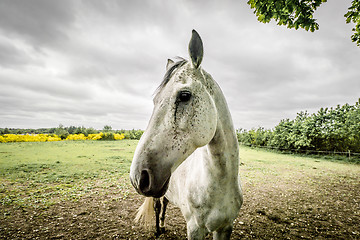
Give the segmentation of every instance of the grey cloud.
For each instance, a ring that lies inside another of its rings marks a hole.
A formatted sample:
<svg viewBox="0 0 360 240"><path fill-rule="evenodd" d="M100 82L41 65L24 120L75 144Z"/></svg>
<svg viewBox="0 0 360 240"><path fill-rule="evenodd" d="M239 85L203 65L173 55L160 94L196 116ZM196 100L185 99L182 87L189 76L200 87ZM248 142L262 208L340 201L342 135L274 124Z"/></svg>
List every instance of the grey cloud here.
<svg viewBox="0 0 360 240"><path fill-rule="evenodd" d="M0 29L4 35L25 39L32 44L33 48L40 48L44 45L51 45L55 43L60 44L63 40L67 41L68 37L66 34L67 28L70 26L74 19L71 1L63 0L65 1L49 1L45 0L23 1L16 1L6 0L0 2Z"/></svg>
<svg viewBox="0 0 360 240"><path fill-rule="evenodd" d="M8 68L21 67L21 66L29 63L30 57L25 54L25 53L14 46L1 42L0 43L0 65L3 67Z"/></svg>
<svg viewBox="0 0 360 240"><path fill-rule="evenodd" d="M37 1L1 1L0 6L0 32L6 37L0 38L0 98L2 127L45 127L63 124L82 125L102 128L106 123L116 128L145 128L152 111L152 94L160 82L165 70L166 59L176 56L187 57L187 45L193 28L197 29L204 41L205 53L202 65L222 87L228 101L236 127L250 128L259 126L272 127L283 118L294 117L299 110L315 111L318 107L355 102L359 96L359 51L349 39L351 26L344 25L343 13L339 14L334 10L346 7L342 2L327 2L317 17L320 23L320 31L315 33L291 30L276 25L258 23L252 11L244 1L160 1Z"/></svg>
<svg viewBox="0 0 360 240"><path fill-rule="evenodd" d="M17 94L21 95L17 91L23 90L38 96L42 95L46 95L50 97L56 97L64 99L68 99L69 98L74 100L81 99L85 99L90 97L91 93L87 91L79 84L75 84L62 79L48 79L43 76L30 76L18 75L11 77L0 74L0 82L3 87L8 87L14 89L13 95L16 96ZM25 94L21 97L27 97Z"/></svg>

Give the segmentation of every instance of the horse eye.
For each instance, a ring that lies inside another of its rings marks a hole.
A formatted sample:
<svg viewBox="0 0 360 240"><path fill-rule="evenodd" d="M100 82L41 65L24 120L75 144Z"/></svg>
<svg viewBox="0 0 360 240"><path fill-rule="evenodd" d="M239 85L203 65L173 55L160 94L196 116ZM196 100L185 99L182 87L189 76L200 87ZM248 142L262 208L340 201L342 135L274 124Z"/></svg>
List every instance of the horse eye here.
<svg viewBox="0 0 360 240"><path fill-rule="evenodd" d="M185 91L181 91L179 92L178 99L182 102L186 102L190 100L191 96L191 92L186 90Z"/></svg>

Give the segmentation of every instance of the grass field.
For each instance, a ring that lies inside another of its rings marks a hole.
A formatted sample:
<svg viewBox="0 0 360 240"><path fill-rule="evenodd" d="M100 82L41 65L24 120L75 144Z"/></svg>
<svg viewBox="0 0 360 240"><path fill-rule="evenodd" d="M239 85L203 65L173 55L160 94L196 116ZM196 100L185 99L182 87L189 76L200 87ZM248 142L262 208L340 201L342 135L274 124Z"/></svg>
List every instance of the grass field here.
<svg viewBox="0 0 360 240"><path fill-rule="evenodd" d="M132 158L137 142L131 139L121 141L86 141L0 144L0 237L7 239L43 239L54 238L67 239L71 238L80 239L96 238L101 239L154 239L153 234L132 223L136 209L144 198L135 193L129 182L128 175ZM325 160L300 157L241 147L240 152L240 173L243 185L244 197L244 205L236 221L232 239L280 239L321 239L325 238L340 239L360 239L360 165L350 164ZM159 239L184 239L186 234L185 223L178 209L170 205L168 216L168 231Z"/></svg>
<svg viewBox="0 0 360 240"><path fill-rule="evenodd" d="M16 143L0 144L0 170L1 184L0 195L2 204L10 204L14 203L23 206L29 206L41 208L63 200L77 199L91 189L95 182L101 180L108 185L117 184L120 178L127 179L132 157L137 143L137 141L95 141L51 142ZM121 182L126 185L126 180Z"/></svg>

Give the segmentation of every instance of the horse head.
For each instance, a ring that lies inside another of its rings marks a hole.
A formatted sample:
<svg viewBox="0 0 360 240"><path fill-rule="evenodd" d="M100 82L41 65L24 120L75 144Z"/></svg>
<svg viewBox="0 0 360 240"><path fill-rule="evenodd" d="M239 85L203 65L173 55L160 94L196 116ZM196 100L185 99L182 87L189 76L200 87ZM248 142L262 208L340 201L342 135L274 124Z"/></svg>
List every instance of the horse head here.
<svg viewBox="0 0 360 240"><path fill-rule="evenodd" d="M205 80L210 76L204 71L200 67L203 57L203 43L198 33L193 29L189 47L190 62L182 58L178 63L168 59L166 72L163 81L159 87L153 100L154 104L153 113L146 129L139 142L135 152L130 171L130 179L133 185L138 192L146 196L159 197L163 196L166 192L171 175L180 164L198 148L203 146L209 143L215 135L217 124L217 112L214 100L211 93L212 85Z"/></svg>

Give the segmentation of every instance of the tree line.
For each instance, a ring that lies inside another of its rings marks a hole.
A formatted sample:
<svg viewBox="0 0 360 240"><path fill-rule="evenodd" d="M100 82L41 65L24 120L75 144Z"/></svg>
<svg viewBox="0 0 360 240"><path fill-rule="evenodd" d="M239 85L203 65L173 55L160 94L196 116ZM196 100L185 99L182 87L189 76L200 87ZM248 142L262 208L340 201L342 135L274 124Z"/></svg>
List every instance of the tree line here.
<svg viewBox="0 0 360 240"><path fill-rule="evenodd" d="M239 143L245 145L261 147L269 147L284 150L321 151L344 152L352 151L350 152L360 153L360 100L353 105L347 104L333 108L322 108L316 113L310 114L306 111L299 112L294 120L286 119L280 121L279 124L272 129L266 129L262 127L249 129L237 129L237 135ZM140 139L144 131L142 130L113 130L111 126L106 124L102 130L97 130L93 128L77 127L73 126L65 127L61 124L55 128L25 129L7 129L9 128L0 129L0 134L55 134L64 140L71 134L84 134L85 136L102 132L106 133L110 140L113 138L112 134L124 134L125 139Z"/></svg>
<svg viewBox="0 0 360 240"><path fill-rule="evenodd" d="M344 152L350 151L360 153L360 100L353 105L347 104L333 108L322 108L316 113L310 114L306 111L299 112L294 120L287 119L281 120L279 124L274 129L254 128L250 130L240 129L237 130L238 139L241 144L262 147L268 147L285 150L298 150Z"/></svg>
<svg viewBox="0 0 360 240"><path fill-rule="evenodd" d="M144 131L142 130L134 130L136 129L128 130L123 129L119 130L113 130L111 126L105 125L102 130L97 130L91 127L87 128L83 126L77 126L79 127L74 126L64 127L61 123L58 127L50 128L29 129L9 128L0 128L0 135L9 134L54 134L58 136L62 139L66 139L69 135L74 134L84 134L86 137L90 134L96 134L101 132L106 133L106 139L112 140L114 134L124 134L125 139L135 139L139 140L142 135Z"/></svg>

